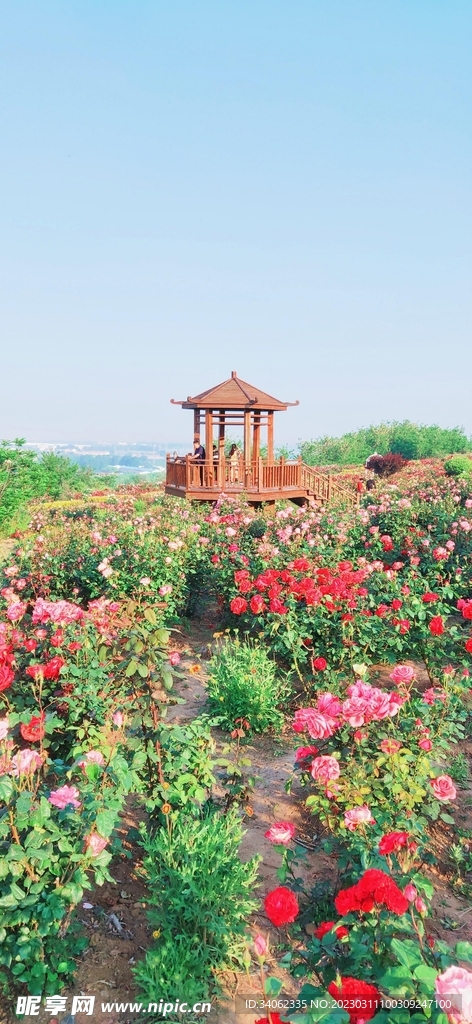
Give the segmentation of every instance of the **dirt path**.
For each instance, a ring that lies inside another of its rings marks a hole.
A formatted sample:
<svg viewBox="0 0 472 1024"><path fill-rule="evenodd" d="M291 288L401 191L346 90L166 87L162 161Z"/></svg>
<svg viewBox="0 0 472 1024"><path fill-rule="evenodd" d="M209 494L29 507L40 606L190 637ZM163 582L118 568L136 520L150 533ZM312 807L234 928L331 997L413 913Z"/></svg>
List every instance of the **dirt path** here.
<svg viewBox="0 0 472 1024"><path fill-rule="evenodd" d="M96 889L84 899L79 911L79 916L90 938L89 948L80 959L74 985L68 993L67 1009L74 994L96 995L94 1019L104 1024L121 1024L133 1018L123 1014L101 1012L101 1002L134 1002L138 995L132 972L132 964L141 957L152 941L145 908L146 890L135 869L139 864L140 848L133 844L133 830L137 828L141 816L137 800L129 808L123 823L122 836L131 858L113 861L111 871L115 882ZM260 736L245 747L244 754L251 759L250 773L256 777L256 785L250 800L251 816L245 816L244 826L246 831L240 851L243 862L259 852L264 858L260 866L261 883L258 894L262 900L266 892L277 884L275 872L281 861L263 834L274 820L286 820L295 824L307 839L307 825L300 812L301 802L296 789L288 796L284 785L292 772L294 743L290 734L279 739ZM171 706L168 711L168 721L186 723L205 711L208 651L217 624L213 611L209 609L174 635L173 647L181 652L184 677L176 683L175 695L185 699L185 704ZM259 976L251 973L250 978L229 971L224 981L228 999L222 999L208 1018L214 1024L251 1024L261 1017L261 1012L236 1015L233 1010L235 993L252 996L260 995ZM267 919L262 911L256 914L250 929L255 936L259 930L267 934ZM284 992L296 992L298 988L287 974L274 970L284 979ZM219 747L228 742L228 736L217 730L213 731ZM329 870L327 859L321 854L316 867L323 872ZM91 1020L90 1016L78 1013L75 1024L85 1024ZM36 1019L41 1024L52 1017L41 1014ZM172 979L169 979L169 995L173 994ZM272 933L272 940L275 945L279 937Z"/></svg>

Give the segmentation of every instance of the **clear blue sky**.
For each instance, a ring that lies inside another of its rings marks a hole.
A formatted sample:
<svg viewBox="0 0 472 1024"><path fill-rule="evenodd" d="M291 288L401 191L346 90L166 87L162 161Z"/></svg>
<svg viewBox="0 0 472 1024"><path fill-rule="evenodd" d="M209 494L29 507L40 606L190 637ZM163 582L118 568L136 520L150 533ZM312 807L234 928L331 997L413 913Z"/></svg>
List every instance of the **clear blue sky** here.
<svg viewBox="0 0 472 1024"><path fill-rule="evenodd" d="M0 178L1 188L0 307L1 369L0 436L26 435L29 440L144 440L192 437L191 415L169 405L228 377L231 371L285 400L300 399L300 407L279 416L278 441L340 432L383 419L413 419L472 429L471 256L471 91L472 7L470 0L114 0L3 0L0 10Z"/></svg>

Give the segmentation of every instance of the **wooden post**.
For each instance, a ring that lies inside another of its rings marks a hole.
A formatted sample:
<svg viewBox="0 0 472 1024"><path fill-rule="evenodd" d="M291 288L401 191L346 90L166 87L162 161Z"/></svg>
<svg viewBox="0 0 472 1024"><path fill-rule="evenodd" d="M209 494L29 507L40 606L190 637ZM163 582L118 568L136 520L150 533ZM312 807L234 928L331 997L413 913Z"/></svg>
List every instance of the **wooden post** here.
<svg viewBox="0 0 472 1024"><path fill-rule="evenodd" d="M331 492L332 478L330 473L328 476L327 498L328 502L329 501L331 497Z"/></svg>
<svg viewBox="0 0 472 1024"><path fill-rule="evenodd" d="M218 447L218 487L224 490L225 486L225 410L219 409L219 416Z"/></svg>
<svg viewBox="0 0 472 1024"><path fill-rule="evenodd" d="M196 435L200 439L200 409L194 409L194 439Z"/></svg>
<svg viewBox="0 0 472 1024"><path fill-rule="evenodd" d="M190 462L190 456L186 454L185 466L186 464L186 472L185 481L186 493L190 488L191 481L190 478L190 473L192 464Z"/></svg>
<svg viewBox="0 0 472 1024"><path fill-rule="evenodd" d="M251 451L250 444L251 446L251 414L250 410L244 410L244 486L247 487L249 482L250 469Z"/></svg>
<svg viewBox="0 0 472 1024"><path fill-rule="evenodd" d="M273 462L274 458L274 414L273 410L269 410L268 413L267 444L267 459L269 463Z"/></svg>
<svg viewBox="0 0 472 1024"><path fill-rule="evenodd" d="M260 492L263 488L263 461L259 454L257 465L257 488Z"/></svg>
<svg viewBox="0 0 472 1024"><path fill-rule="evenodd" d="M213 414L212 410L205 410L205 437L206 463L203 468L204 476L204 485L211 486L213 482Z"/></svg>
<svg viewBox="0 0 472 1024"><path fill-rule="evenodd" d="M253 444L252 459L254 463L257 463L260 453L261 414L260 411L254 411L253 428Z"/></svg>

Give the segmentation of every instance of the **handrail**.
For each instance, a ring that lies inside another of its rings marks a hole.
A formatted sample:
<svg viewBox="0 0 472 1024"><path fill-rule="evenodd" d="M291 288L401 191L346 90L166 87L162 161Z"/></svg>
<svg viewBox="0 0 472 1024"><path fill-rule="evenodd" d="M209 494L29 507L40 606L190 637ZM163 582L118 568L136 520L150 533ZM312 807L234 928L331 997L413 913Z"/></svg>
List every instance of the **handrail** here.
<svg viewBox="0 0 472 1024"><path fill-rule="evenodd" d="M243 454L238 452L237 458L224 456L202 462L195 462L190 455L184 457L167 455L166 464L166 485L182 493L208 490L213 491L235 491L240 493L244 491L260 494L275 492L287 492L301 491L306 493L307 497L325 503L334 499L346 501L350 504L357 505L360 499L356 491L340 484L337 478L329 474L323 474L302 462L300 458L295 461L287 461L283 458L269 462L261 457L245 462Z"/></svg>

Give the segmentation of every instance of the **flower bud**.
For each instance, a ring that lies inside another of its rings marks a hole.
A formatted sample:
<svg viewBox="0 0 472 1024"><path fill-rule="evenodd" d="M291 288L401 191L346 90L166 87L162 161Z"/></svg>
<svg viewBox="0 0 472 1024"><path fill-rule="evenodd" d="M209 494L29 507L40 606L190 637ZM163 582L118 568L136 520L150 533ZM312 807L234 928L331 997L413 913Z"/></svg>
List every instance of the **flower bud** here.
<svg viewBox="0 0 472 1024"><path fill-rule="evenodd" d="M262 935L258 934L254 940L254 951L257 957L261 958L267 955L268 951L268 946L266 941Z"/></svg>
<svg viewBox="0 0 472 1024"><path fill-rule="evenodd" d="M403 891L405 896L409 902L414 902L418 895L417 890L410 882Z"/></svg>
<svg viewBox="0 0 472 1024"><path fill-rule="evenodd" d="M415 900L415 907L418 913L423 916L427 914L427 906L425 902L422 898L418 896Z"/></svg>

